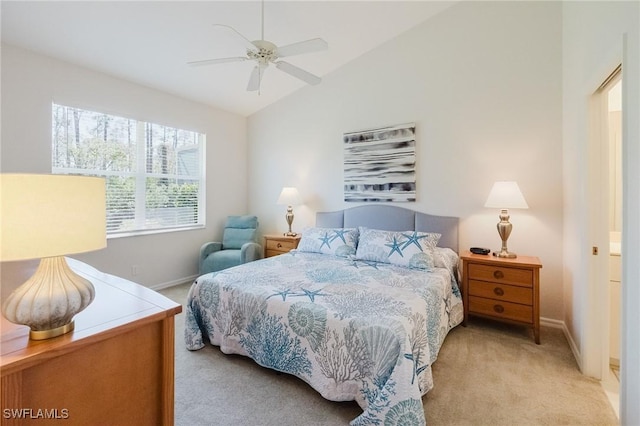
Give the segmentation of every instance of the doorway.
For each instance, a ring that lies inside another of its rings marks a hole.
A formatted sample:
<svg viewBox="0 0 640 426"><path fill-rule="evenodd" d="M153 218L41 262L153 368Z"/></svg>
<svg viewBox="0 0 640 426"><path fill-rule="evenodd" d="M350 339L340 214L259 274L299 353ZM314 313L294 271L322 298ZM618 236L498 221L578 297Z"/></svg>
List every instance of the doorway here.
<svg viewBox="0 0 640 426"><path fill-rule="evenodd" d="M601 202L598 234L602 236L600 240L602 245L598 265L599 272L597 276L599 291L606 305L601 311L603 328L602 339L602 384L615 411L619 416L620 396L621 308L622 273L621 248L623 192L622 186L622 70L620 66L604 81L595 94L600 117L597 121L601 123L598 141L600 156L598 167L602 181L599 186L601 192L597 197Z"/></svg>

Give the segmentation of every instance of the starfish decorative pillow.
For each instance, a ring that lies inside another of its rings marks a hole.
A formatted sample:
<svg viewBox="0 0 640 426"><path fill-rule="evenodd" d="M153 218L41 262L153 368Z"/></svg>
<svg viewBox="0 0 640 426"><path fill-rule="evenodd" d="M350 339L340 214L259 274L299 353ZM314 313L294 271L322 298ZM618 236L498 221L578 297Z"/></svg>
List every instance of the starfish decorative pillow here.
<svg viewBox="0 0 640 426"><path fill-rule="evenodd" d="M355 259L387 263L417 269L430 269L434 267L434 250L442 234L413 231L396 232L379 230L359 227L359 240Z"/></svg>
<svg viewBox="0 0 640 426"><path fill-rule="evenodd" d="M358 230L354 228L326 228L310 227L303 230L301 239L298 245L297 251L329 254L344 257L350 256L355 254L358 241Z"/></svg>

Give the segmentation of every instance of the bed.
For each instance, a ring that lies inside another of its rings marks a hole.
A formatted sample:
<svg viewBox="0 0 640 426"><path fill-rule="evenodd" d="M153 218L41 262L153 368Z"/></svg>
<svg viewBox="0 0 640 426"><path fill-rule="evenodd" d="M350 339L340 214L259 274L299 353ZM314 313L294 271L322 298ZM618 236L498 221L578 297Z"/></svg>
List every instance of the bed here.
<svg viewBox="0 0 640 426"><path fill-rule="evenodd" d="M431 367L448 332L462 321L463 312L458 282L458 218L434 216L390 205L365 205L334 212L317 213L315 227L304 230L298 250L198 277L189 292L186 310L185 343L189 350L200 350L207 342L219 347L225 353L249 356L259 365L296 376L305 381L326 399L336 401L356 401L364 411L351 425L421 425L426 423L421 397L434 386Z"/></svg>

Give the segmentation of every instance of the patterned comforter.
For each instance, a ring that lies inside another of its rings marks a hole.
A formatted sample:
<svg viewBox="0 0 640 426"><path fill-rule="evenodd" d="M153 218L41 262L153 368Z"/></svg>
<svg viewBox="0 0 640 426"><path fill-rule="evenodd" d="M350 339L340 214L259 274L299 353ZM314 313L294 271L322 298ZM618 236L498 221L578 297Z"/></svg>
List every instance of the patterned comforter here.
<svg viewBox="0 0 640 426"><path fill-rule="evenodd" d="M462 321L462 302L453 270L457 262L449 261L450 267L433 268L430 272L386 264L360 261L323 254L294 252L269 258L199 277L190 289L186 311L185 340L188 349L197 350L204 346L204 337L224 352L249 356L262 366L294 375L306 381L326 399L337 401L356 400L364 411L351 425L424 425L425 419L421 397L434 386L431 368L448 331Z"/></svg>

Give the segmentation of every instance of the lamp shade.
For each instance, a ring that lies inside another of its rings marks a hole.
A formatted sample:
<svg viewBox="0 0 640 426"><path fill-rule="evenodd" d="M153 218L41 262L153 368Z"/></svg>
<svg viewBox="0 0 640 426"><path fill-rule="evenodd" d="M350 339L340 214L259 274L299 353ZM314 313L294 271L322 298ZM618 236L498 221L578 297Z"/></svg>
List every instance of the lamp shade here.
<svg viewBox="0 0 640 426"><path fill-rule="evenodd" d="M96 250L106 247L106 219L105 182L103 178L80 176L24 174L0 174L0 261L11 261L59 256Z"/></svg>
<svg viewBox="0 0 640 426"><path fill-rule="evenodd" d="M278 205L285 205L289 206L298 205L302 204L302 200L298 191L296 187L284 187L281 192L277 202Z"/></svg>
<svg viewBox="0 0 640 426"><path fill-rule="evenodd" d="M517 183L513 181L499 181L494 183L492 188L486 201L484 207L506 209L514 208L527 209L528 205Z"/></svg>

